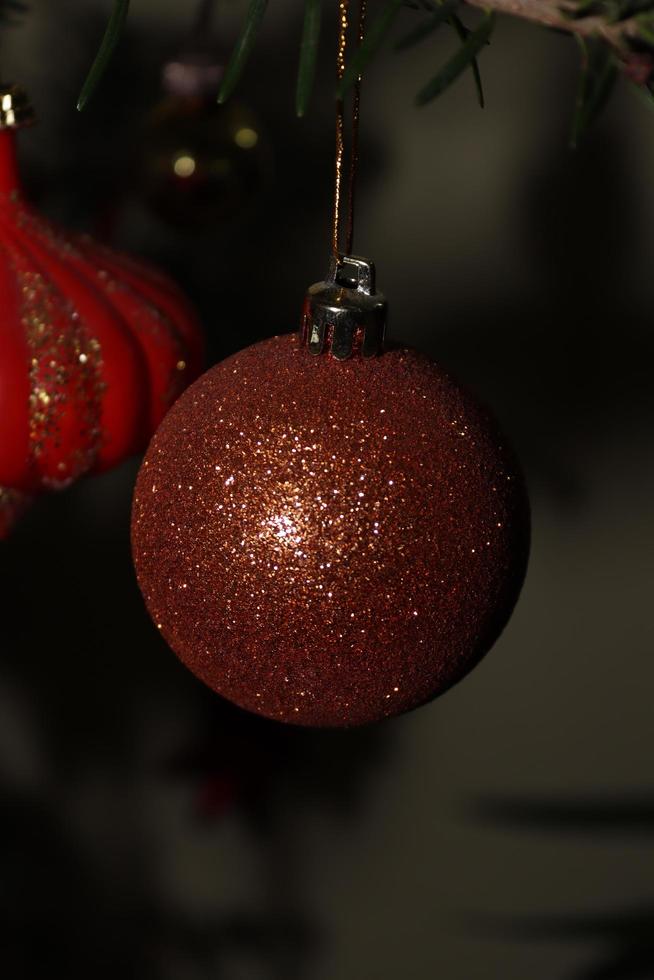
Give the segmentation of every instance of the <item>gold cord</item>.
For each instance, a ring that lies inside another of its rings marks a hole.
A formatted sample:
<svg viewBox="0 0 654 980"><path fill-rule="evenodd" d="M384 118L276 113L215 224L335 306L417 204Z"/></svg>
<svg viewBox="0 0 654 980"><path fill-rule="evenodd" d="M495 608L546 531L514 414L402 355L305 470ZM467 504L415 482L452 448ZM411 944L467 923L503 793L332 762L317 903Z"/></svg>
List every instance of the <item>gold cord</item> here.
<svg viewBox="0 0 654 980"><path fill-rule="evenodd" d="M351 254L353 241L355 192L359 153L359 127L361 79L359 75L354 86L352 110L352 123L350 164L348 178L348 199L347 222L345 240L345 254ZM332 234L332 244L335 257L339 255L343 166L345 135L344 130L345 110L343 98L337 98L336 105L335 189ZM345 72L347 40L350 23L349 18L349 0L339 0L339 23L337 57L337 81L340 82ZM359 0L359 6L357 32L357 46L363 42L365 26L366 0Z"/></svg>
<svg viewBox="0 0 654 980"><path fill-rule="evenodd" d="M334 256L338 258L339 250L339 236L342 170L344 150L344 100L339 97L336 102L336 143L335 166L335 187L333 221L333 248ZM345 71L345 56L347 41L349 0L339 0L339 23L337 57L337 83L340 83Z"/></svg>
<svg viewBox="0 0 654 980"><path fill-rule="evenodd" d="M356 182L358 169L359 153L359 128L361 85L361 76L358 75L354 89L352 115L351 152L348 191L348 214L346 240L346 254L352 254L353 242ZM365 30L366 0L359 0L359 7L357 31L357 47L360 47L363 40Z"/></svg>

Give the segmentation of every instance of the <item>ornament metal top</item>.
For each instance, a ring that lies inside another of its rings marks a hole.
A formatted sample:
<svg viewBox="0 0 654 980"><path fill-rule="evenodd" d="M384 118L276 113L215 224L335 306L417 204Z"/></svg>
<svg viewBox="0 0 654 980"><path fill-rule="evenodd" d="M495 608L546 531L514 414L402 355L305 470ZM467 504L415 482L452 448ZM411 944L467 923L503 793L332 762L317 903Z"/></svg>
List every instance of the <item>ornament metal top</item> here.
<svg viewBox="0 0 654 980"><path fill-rule="evenodd" d="M357 353L366 358L382 354L387 320L387 302L384 295L375 291L375 267L373 262L365 258L340 255L332 257L327 279L311 286L307 292L304 303L301 332L303 342L311 354L318 355L326 351L339 360L344 360Z"/></svg>

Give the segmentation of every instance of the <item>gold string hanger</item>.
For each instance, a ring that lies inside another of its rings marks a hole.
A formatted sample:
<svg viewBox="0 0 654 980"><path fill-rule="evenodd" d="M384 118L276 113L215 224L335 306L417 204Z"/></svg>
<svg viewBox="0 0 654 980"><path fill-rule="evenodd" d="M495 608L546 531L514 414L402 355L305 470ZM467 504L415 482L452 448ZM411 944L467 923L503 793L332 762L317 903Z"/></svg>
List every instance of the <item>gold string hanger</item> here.
<svg viewBox="0 0 654 980"><path fill-rule="evenodd" d="M356 79L352 99L351 138L350 161L347 190L347 217L345 233L345 246L342 253L339 247L341 236L341 211L344 155L345 149L345 103L343 97L338 97L336 103L336 129L335 184L332 244L334 257L338 259L339 254L351 255L353 240L356 183L359 157L359 131L361 76ZM339 0L339 23L337 53L337 81L340 82L345 72L347 43L350 26L350 0ZM361 45L365 34L366 0L359 0L357 24L357 48Z"/></svg>
<svg viewBox="0 0 654 980"><path fill-rule="evenodd" d="M375 267L372 261L352 254L356 183L359 154L360 76L356 76L352 103L351 142L347 183L347 211L343 250L340 249L345 145L345 113L344 98L337 96L336 121L335 190L332 234L332 255L327 279L309 287L304 302L301 332L303 342L311 355L320 355L327 352L337 360L346 360L352 356L370 358L383 354L387 312L386 298L375 289ZM339 0L339 23L337 57L337 78L339 85L345 73L348 32L352 32L349 16L349 0ZM357 49L363 44L367 0L358 0Z"/></svg>

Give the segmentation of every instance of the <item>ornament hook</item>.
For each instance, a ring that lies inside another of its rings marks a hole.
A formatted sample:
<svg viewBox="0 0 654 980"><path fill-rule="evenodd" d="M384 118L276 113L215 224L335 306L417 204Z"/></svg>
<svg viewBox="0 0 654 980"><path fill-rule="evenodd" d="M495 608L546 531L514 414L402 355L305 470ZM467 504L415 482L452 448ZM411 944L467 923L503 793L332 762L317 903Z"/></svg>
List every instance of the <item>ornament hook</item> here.
<svg viewBox="0 0 654 980"><path fill-rule="evenodd" d="M352 255L355 189L357 174L361 76L356 79L352 107L351 148L347 187L348 195L344 254L339 247L341 224L341 192L345 143L344 134L344 100L339 96L336 105L336 133L335 188L332 233L332 255L327 278L309 288L305 298L302 320L301 334L303 343L311 354L320 355L326 350L338 360L344 360L355 354L366 357L382 354L387 314L387 304L384 295L375 292L375 267L373 261ZM337 57L337 79L342 80L346 68L345 57L349 27L349 0L339 0L339 27ZM357 31L357 45L362 45L365 28L366 0L359 0Z"/></svg>
<svg viewBox="0 0 654 980"><path fill-rule="evenodd" d="M350 161L347 188L348 195L347 208L347 220L345 232L345 254L350 255L353 247L355 196L359 154L359 130L361 83L361 75L355 81L352 105ZM332 248L334 257L338 258L339 253L341 189L345 146L345 107L343 98L339 96L336 102L336 142L335 165L335 186L332 231ZM345 73L346 65L345 58L349 27L349 8L350 0L339 0L339 27L336 66L337 79L340 83ZM367 0L359 0L357 31L357 46L360 46L364 38Z"/></svg>
<svg viewBox="0 0 654 980"><path fill-rule="evenodd" d="M326 351L339 360L344 360L357 353L366 358L382 354L387 315L387 303L383 294L375 292L375 267L373 262L364 258L340 254L332 257L327 280L312 285L306 294L302 320L302 339L311 354L318 355Z"/></svg>

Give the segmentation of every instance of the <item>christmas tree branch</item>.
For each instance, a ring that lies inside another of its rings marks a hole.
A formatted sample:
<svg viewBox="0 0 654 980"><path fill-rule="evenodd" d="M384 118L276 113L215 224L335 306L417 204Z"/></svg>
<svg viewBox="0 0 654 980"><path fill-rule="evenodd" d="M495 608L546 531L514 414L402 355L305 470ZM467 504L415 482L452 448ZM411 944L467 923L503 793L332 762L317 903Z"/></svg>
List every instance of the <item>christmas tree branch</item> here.
<svg viewBox="0 0 654 980"><path fill-rule="evenodd" d="M626 56L630 53L630 46L644 41L643 34L645 4L637 14L612 23L610 18L611 12L615 16L619 13L617 4L613 5L614 9L605 13L593 13L583 16L583 9L600 8L600 4L586 5L575 3L568 0L465 0L466 5L485 10L491 9L500 14L504 14L587 39L599 39L604 41L618 54ZM651 13L654 3L647 5ZM609 8L608 1L603 7Z"/></svg>
<svg viewBox="0 0 654 980"><path fill-rule="evenodd" d="M113 9L98 52L85 81L77 103L77 110L82 111L90 100L105 73L122 33L128 16L130 0L114 0Z"/></svg>
<svg viewBox="0 0 654 980"><path fill-rule="evenodd" d="M446 24L454 30L459 40L459 47L422 88L416 98L417 105L424 105L443 92L467 69L472 70L480 104L484 104L478 60L490 41L496 14L504 14L577 37L581 51L581 79L577 96L573 128L573 144L598 115L610 95L619 73L625 75L648 95L654 91L654 0L380 0L374 6L365 39L349 60L339 86L338 97L342 99L381 49L396 25L399 14L410 8L420 19L395 46L399 52L425 41ZM237 85L253 50L269 0L248 0L241 32L231 55L218 96L219 103L225 101ZM322 0L306 0L296 99L297 115L303 115L309 100L316 67ZM80 97L79 109L86 104L102 77L125 25L130 0L113 0L113 9L105 35ZM472 7L483 11L483 17L472 29L461 20L461 10ZM24 0L0 0L0 14L22 9Z"/></svg>
<svg viewBox="0 0 654 980"><path fill-rule="evenodd" d="M466 4L481 9L492 9L499 13L508 15L536 23L546 27L587 36L605 33L607 26L601 17L596 16L579 19L573 19L572 15L578 5L571 3L567 4L568 13L566 13L566 4L552 0L465 0Z"/></svg>

